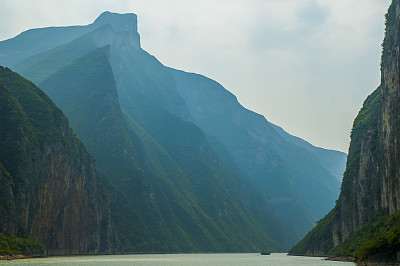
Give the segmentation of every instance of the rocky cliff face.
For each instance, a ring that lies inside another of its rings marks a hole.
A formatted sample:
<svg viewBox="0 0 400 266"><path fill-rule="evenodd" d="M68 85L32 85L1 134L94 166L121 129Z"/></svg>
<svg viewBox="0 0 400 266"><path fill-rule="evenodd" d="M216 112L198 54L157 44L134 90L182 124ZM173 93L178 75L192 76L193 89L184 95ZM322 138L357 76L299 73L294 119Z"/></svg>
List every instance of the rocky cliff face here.
<svg viewBox="0 0 400 266"><path fill-rule="evenodd" d="M335 208L310 234L291 251L295 254L324 254L331 253L338 249L347 240L353 237L358 230L362 230L372 219L378 219L377 215L390 215L400 210L400 145L399 141L400 137L400 85L399 80L400 70L399 66L400 56L400 0L393 0L386 17L386 33L383 46L381 69L381 86L368 97L354 122L351 134L351 141L348 158L340 195Z"/></svg>
<svg viewBox="0 0 400 266"><path fill-rule="evenodd" d="M399 184L400 178L400 141L400 122L399 118L400 112L400 82L399 77L400 71L399 67L400 53L400 29L399 25L400 21L400 1L397 0L392 3L387 16L387 27L382 60L382 89L381 93L382 101L382 113L380 129L380 144L382 160L381 168L382 182L382 194L380 199L382 208L392 213L400 209L400 188Z"/></svg>
<svg viewBox="0 0 400 266"><path fill-rule="evenodd" d="M110 210L108 200L98 183L98 175L96 171L93 158L89 155L84 146L76 137L69 127L68 121L62 113L41 90L28 81L7 69L0 67L0 164L1 168L0 179L2 194L1 221L0 232L7 234L13 234L31 238L44 244L48 254L87 254L110 253L114 248L114 235L110 218Z"/></svg>
<svg viewBox="0 0 400 266"><path fill-rule="evenodd" d="M358 156L358 167L354 164L354 173L347 175L342 187L342 193L339 199L333 234L334 244L338 245L346 239L375 215L379 212L392 213L400 209L400 168L399 159L400 145L399 140L400 136L399 119L400 112L399 93L399 77L400 71L399 66L400 30L398 26L400 21L400 1L394 0L387 14L386 33L383 48L381 71L381 86L372 96L370 105L372 117L366 117L357 140L357 150L354 157Z"/></svg>
<svg viewBox="0 0 400 266"><path fill-rule="evenodd" d="M380 94L381 90L377 89L365 102L363 107L355 120L351 136L351 142L346 172L345 172L340 196L337 202L333 226L333 243L336 247L353 234L359 228L363 225L382 208L379 200L379 196L381 192L379 172L378 147L378 128L379 120L381 115L380 111L381 99Z"/></svg>

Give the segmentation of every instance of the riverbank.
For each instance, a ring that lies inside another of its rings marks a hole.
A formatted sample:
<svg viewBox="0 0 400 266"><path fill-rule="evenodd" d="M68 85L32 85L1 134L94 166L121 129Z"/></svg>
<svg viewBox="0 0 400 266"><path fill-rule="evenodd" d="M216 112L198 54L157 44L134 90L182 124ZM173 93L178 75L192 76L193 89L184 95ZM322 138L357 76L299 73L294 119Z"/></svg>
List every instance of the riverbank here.
<svg viewBox="0 0 400 266"><path fill-rule="evenodd" d="M7 260L22 259L26 259L33 258L32 256L20 255L0 255L0 260Z"/></svg>
<svg viewBox="0 0 400 266"><path fill-rule="evenodd" d="M349 257L337 257L331 256L333 257L328 257L324 260L335 261L350 262L356 262L355 258L353 257L347 256Z"/></svg>

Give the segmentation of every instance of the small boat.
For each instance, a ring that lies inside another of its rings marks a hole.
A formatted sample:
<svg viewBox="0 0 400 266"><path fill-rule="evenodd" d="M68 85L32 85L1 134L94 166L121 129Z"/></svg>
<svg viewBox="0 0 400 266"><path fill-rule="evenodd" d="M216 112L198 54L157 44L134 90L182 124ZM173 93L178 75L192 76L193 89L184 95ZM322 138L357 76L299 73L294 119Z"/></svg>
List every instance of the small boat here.
<svg viewBox="0 0 400 266"><path fill-rule="evenodd" d="M262 250L261 253L261 255L269 255L272 253L265 250Z"/></svg>

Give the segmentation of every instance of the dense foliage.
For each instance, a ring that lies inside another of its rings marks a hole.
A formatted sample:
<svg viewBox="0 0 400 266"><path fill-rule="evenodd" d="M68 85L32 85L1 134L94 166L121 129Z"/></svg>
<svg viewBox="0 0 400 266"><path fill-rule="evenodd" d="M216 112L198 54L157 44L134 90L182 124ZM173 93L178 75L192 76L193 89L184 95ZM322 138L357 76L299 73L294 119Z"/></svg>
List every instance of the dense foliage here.
<svg viewBox="0 0 400 266"><path fill-rule="evenodd" d="M378 215L358 230L338 247L334 251L334 256L353 256L360 260L366 260L375 256L379 256L380 259L392 261L400 247L400 212L397 212L391 215L387 214L387 215L382 214Z"/></svg>
<svg viewBox="0 0 400 266"><path fill-rule="evenodd" d="M397 253L400 249L400 218L398 213L391 216L389 216L380 223L384 223L377 228L376 224L373 232L383 232L378 234L376 233L373 235L374 237L367 240L364 243L354 254L357 259L362 260L367 260L371 258L378 258L384 261L392 261L396 260Z"/></svg>
<svg viewBox="0 0 400 266"><path fill-rule="evenodd" d="M11 235L12 236L5 236L4 234L0 233L0 255L16 255L14 254L23 255L40 255L44 254L44 249L43 244L40 243L27 238L23 238Z"/></svg>
<svg viewBox="0 0 400 266"><path fill-rule="evenodd" d="M64 138L59 128L66 120L60 109L56 107L49 97L35 85L9 69L0 66L0 79L10 88L17 88L12 91L13 95L24 108L24 112L29 120L29 122L25 121L24 124L31 129L36 139L40 144L53 141L59 138Z"/></svg>

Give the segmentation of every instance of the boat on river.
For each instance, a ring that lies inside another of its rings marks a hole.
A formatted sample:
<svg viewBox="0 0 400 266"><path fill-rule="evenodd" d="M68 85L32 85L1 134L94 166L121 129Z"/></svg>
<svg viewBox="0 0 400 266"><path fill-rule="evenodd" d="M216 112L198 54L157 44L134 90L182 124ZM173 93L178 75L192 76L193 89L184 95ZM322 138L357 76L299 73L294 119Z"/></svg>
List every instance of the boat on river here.
<svg viewBox="0 0 400 266"><path fill-rule="evenodd" d="M261 255L269 255L272 253L265 250L262 250L261 253Z"/></svg>

